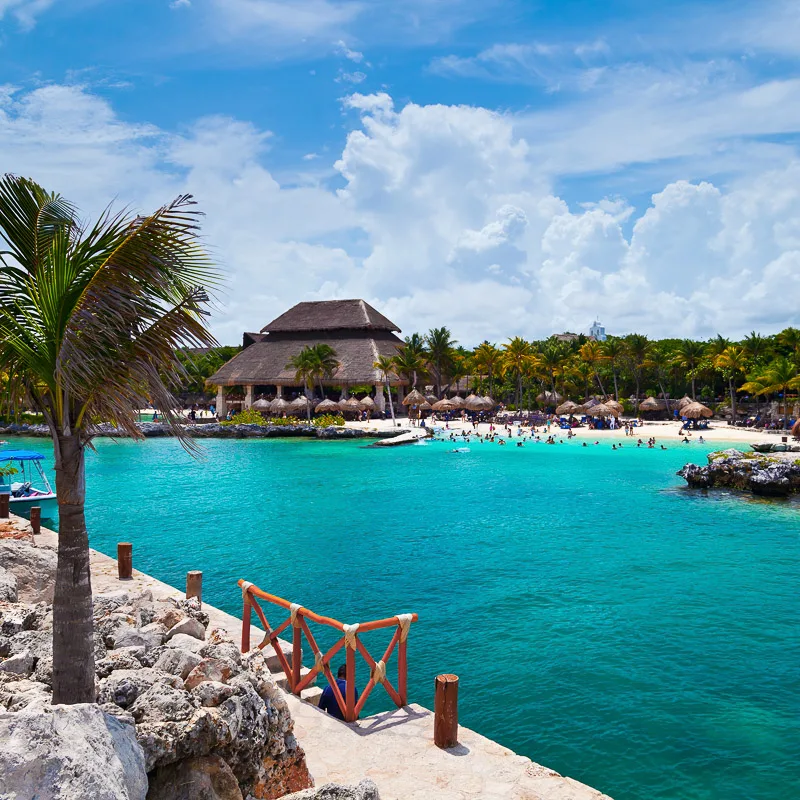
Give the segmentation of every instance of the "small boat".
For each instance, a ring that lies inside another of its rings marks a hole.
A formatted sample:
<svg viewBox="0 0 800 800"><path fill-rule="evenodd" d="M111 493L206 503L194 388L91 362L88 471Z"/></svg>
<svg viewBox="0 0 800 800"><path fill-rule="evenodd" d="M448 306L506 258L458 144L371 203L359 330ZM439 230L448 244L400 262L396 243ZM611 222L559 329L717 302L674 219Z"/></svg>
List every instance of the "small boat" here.
<svg viewBox="0 0 800 800"><path fill-rule="evenodd" d="M42 466L43 455L34 451L18 450L0 451L0 493L10 494L9 505L11 512L20 515L27 515L32 507L37 506L41 507L42 517L53 517L57 509L57 496L51 486ZM42 488L34 487L33 481L40 482ZM38 481L33 471L38 474Z"/></svg>

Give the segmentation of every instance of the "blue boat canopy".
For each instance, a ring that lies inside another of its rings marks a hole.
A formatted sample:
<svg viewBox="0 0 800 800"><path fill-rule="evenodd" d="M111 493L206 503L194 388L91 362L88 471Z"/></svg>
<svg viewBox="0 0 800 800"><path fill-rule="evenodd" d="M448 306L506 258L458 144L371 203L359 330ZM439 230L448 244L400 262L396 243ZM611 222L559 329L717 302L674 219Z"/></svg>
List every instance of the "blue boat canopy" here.
<svg viewBox="0 0 800 800"><path fill-rule="evenodd" d="M0 463L10 461L36 461L45 459L43 455L35 451L19 450L6 450L4 451L0 451Z"/></svg>

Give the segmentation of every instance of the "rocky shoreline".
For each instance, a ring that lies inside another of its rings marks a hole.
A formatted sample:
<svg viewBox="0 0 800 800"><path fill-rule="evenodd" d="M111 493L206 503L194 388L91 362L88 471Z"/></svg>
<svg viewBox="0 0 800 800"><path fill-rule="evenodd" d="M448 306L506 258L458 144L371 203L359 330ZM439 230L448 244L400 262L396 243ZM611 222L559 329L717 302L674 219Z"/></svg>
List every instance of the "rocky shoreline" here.
<svg viewBox="0 0 800 800"><path fill-rule="evenodd" d="M405 428L367 430L337 426L319 427L309 424L287 425L267 425L245 424L224 425L217 423L201 424L183 426L186 433L194 438L314 438L323 440L360 439L380 439L391 438L410 432ZM24 436L50 438L49 427L42 425L14 424L0 426L0 436ZM145 438L170 437L174 435L168 425L162 423L140 422L137 427ZM102 437L117 438L130 438L127 432L106 424L101 424L97 435Z"/></svg>
<svg viewBox="0 0 800 800"><path fill-rule="evenodd" d="M734 449L729 449L708 454L708 464L704 466L693 464L686 464L677 474L685 479L689 487L695 489L728 488L765 497L784 497L800 492L800 455L792 453L769 453L744 452Z"/></svg>

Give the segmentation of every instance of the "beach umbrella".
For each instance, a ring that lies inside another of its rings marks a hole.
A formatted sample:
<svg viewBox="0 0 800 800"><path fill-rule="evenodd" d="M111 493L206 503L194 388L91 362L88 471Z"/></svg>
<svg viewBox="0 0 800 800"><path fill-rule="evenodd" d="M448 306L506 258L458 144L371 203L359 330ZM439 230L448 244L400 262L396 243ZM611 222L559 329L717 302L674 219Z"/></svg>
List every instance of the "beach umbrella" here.
<svg viewBox="0 0 800 800"><path fill-rule="evenodd" d="M471 394L464 400L465 408L471 411L481 411L484 407L484 403L481 397L474 394Z"/></svg>
<svg viewBox="0 0 800 800"><path fill-rule="evenodd" d="M484 405L484 410L489 411L493 410L497 404L490 396L486 395L481 398Z"/></svg>
<svg viewBox="0 0 800 800"><path fill-rule="evenodd" d="M681 414L688 419L692 419L709 418L713 416L713 411L706 406L698 402L692 402L685 406L681 410Z"/></svg>
<svg viewBox="0 0 800 800"><path fill-rule="evenodd" d="M374 400L371 396L367 395L359 401L359 405L362 410L366 410L370 411L374 410L376 406Z"/></svg>
<svg viewBox="0 0 800 800"><path fill-rule="evenodd" d="M432 410L432 407L430 403L426 400L425 401L421 403L417 408L421 411L428 411Z"/></svg>
<svg viewBox="0 0 800 800"><path fill-rule="evenodd" d="M462 409L466 408L465 400L458 395L450 399L450 401L456 409Z"/></svg>
<svg viewBox="0 0 800 800"><path fill-rule="evenodd" d="M277 398L270 403L270 411L273 413L282 414L287 412L290 408L291 404L282 398Z"/></svg>
<svg viewBox="0 0 800 800"><path fill-rule="evenodd" d="M443 399L432 404L432 409L435 411L451 411L456 409L455 405L451 401L447 399Z"/></svg>
<svg viewBox="0 0 800 800"><path fill-rule="evenodd" d="M305 395L301 395L289 403L290 407L292 411L301 411L305 412L310 405L310 401Z"/></svg>
<svg viewBox="0 0 800 800"><path fill-rule="evenodd" d="M662 408L658 401L652 396L647 398L640 404L639 409L642 411L655 411L662 410Z"/></svg>
<svg viewBox="0 0 800 800"><path fill-rule="evenodd" d="M694 401L686 395L677 402L677 408L680 410Z"/></svg>
<svg viewBox="0 0 800 800"><path fill-rule="evenodd" d="M800 419L798 419L792 427L791 432L793 437L800 438Z"/></svg>
<svg viewBox="0 0 800 800"><path fill-rule="evenodd" d="M435 397L437 396L433 394L429 394L425 395L425 400L431 404L433 404L438 401L439 398Z"/></svg>
<svg viewBox="0 0 800 800"><path fill-rule="evenodd" d="M357 398L353 397L348 398L348 399L340 401L338 405L340 410L345 412L356 413L360 412L361 408L360 404Z"/></svg>
<svg viewBox="0 0 800 800"><path fill-rule="evenodd" d="M611 399L605 401L605 405L616 410L620 415L624 410L622 404L615 400Z"/></svg>
<svg viewBox="0 0 800 800"><path fill-rule="evenodd" d="M600 403L590 408L588 413L596 417L605 417L612 416L616 417L620 415L616 409L612 408L605 404Z"/></svg>
<svg viewBox="0 0 800 800"><path fill-rule="evenodd" d="M413 389L404 399L402 402L403 406L419 405L426 402L426 397L420 392L416 389Z"/></svg>
<svg viewBox="0 0 800 800"><path fill-rule="evenodd" d="M574 413L579 408L578 404L577 404L570 400L567 400L555 409L555 413L559 415L566 415Z"/></svg>
<svg viewBox="0 0 800 800"><path fill-rule="evenodd" d="M583 405L583 409L587 411L601 403L595 397L590 397Z"/></svg>
<svg viewBox="0 0 800 800"><path fill-rule="evenodd" d="M548 404L560 404L565 398L557 392L546 391L539 394L536 399L539 403Z"/></svg>
<svg viewBox="0 0 800 800"><path fill-rule="evenodd" d="M266 411L270 410L271 404L268 400L261 398L253 402L252 408L258 411Z"/></svg>
<svg viewBox="0 0 800 800"><path fill-rule="evenodd" d="M315 406L315 413L321 414L324 413L337 413L340 409L338 403L329 399L324 399Z"/></svg>

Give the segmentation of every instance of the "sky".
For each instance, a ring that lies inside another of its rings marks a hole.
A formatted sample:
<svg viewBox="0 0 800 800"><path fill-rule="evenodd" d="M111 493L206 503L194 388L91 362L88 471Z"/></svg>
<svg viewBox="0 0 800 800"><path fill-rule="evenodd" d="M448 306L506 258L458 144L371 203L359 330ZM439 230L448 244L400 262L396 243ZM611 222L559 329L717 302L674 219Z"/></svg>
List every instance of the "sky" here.
<svg viewBox="0 0 800 800"><path fill-rule="evenodd" d="M111 203L137 211L152 211L183 193L192 193L204 213L203 238L225 278L210 324L221 343L236 344L298 301L362 297L395 321L405 334L446 324L463 345L583 330L598 317L611 335L639 331L654 337L742 336L752 330L767 334L800 323L800 3L783 0L602 0L147 0L0 0L0 171L25 175L75 201L88 220Z"/></svg>

